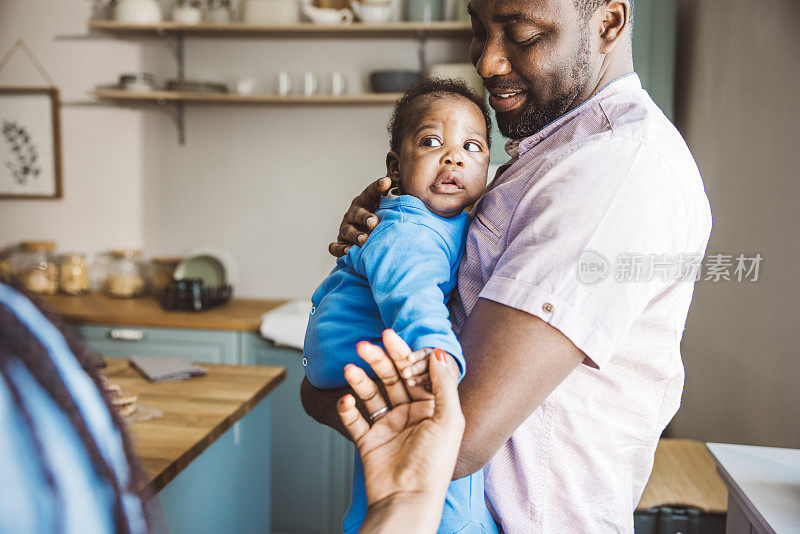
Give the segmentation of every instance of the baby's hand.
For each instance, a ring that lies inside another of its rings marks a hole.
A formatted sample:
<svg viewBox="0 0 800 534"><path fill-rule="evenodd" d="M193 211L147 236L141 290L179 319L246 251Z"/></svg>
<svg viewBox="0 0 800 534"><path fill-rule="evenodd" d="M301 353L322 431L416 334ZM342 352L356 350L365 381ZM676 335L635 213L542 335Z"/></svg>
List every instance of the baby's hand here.
<svg viewBox="0 0 800 534"><path fill-rule="evenodd" d="M454 373L458 374L458 365L453 357L448 353L441 349L424 348L413 352L404 357L394 360L395 365L406 384L409 391L415 398L424 391L429 394L431 385L429 370L429 363L432 358L444 358L448 366Z"/></svg>

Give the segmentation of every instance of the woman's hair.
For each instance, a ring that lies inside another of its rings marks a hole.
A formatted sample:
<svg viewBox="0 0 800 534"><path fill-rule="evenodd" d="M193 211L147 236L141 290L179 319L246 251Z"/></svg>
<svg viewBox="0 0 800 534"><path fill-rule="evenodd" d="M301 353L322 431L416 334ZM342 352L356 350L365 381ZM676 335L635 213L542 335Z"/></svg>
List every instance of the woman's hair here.
<svg viewBox="0 0 800 534"><path fill-rule="evenodd" d="M406 91L396 103L388 127L390 138L390 149L399 154L403 139L410 124L413 124L416 119L417 104L424 98L432 96L453 96L462 97L477 105L485 120L487 136L487 143L490 143L491 121L487 106L483 99L470 90L464 82L455 79L425 78Z"/></svg>
<svg viewBox="0 0 800 534"><path fill-rule="evenodd" d="M98 477L106 481L113 492L114 502L113 517L116 533L129 533L129 523L122 502L122 494L126 490L135 495L139 489L143 487L144 475L134 454L131 440L120 418L114 410L101 384L99 373L91 363L92 355L79 337L38 303L30 294L0 276L0 282L11 286L31 300L62 333L71 351L98 389L115 426L121 435L123 448L130 470L130 487L121 489L111 466L106 462L98 444L88 429L75 401L62 380L46 349L8 307L0 304L0 374L8 387L14 406L20 415L31 436L36 455L40 463L57 508L63 503L54 480L54 475L44 456L43 444L37 435L32 416L22 399L24 393L19 390L9 372L12 362L21 363L43 390L47 393L66 416L82 442Z"/></svg>

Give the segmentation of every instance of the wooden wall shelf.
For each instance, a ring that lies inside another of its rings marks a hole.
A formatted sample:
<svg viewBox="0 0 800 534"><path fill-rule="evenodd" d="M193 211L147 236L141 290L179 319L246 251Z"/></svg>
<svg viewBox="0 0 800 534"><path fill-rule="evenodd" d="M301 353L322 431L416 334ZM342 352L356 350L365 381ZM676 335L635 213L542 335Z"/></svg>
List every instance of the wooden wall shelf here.
<svg viewBox="0 0 800 534"><path fill-rule="evenodd" d="M315 36L322 37L385 37L389 38L422 36L429 37L469 37L472 33L471 25L460 21L450 21L423 23L419 22L402 22L379 24L354 23L349 25L319 25L307 23L286 26L274 25L265 26L240 23L185 25L169 22L152 25L123 24L115 21L99 20L91 20L88 29L122 35L129 34L140 36L151 34L155 36L176 35L206 37L290 37L294 36L306 38Z"/></svg>
<svg viewBox="0 0 800 534"><path fill-rule="evenodd" d="M368 105L393 104L399 97L400 93L381 93L347 94L339 96L329 95L316 95L312 96L292 95L285 96L273 95L251 95L212 93L199 93L168 91L134 92L117 89L97 89L88 93L100 99L131 103L135 102L162 103L172 102L177 103L241 104L284 105L301 105L305 104L330 105L338 104L345 105Z"/></svg>

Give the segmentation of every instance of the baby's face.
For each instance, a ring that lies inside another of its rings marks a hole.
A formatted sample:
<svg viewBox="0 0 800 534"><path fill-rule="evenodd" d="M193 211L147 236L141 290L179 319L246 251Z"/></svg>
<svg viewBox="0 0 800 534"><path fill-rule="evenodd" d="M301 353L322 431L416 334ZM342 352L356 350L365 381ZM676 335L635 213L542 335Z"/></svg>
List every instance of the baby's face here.
<svg viewBox="0 0 800 534"><path fill-rule="evenodd" d="M443 217L451 217L457 215L480 197L486 185L489 155L486 127L483 115L477 106L465 98L453 95L432 95L423 97L423 101L416 104L419 120L408 126L403 138L399 156L390 151L387 161L390 175L398 184L401 194L409 194L422 200L431 211Z"/></svg>

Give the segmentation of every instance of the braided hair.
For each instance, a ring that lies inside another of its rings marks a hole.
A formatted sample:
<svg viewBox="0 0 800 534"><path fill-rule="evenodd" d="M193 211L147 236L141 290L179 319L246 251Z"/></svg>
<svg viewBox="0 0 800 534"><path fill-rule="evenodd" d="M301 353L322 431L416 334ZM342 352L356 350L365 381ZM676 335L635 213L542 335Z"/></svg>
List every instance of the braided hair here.
<svg viewBox="0 0 800 534"><path fill-rule="evenodd" d="M130 525L122 501L122 495L126 492L136 495L139 489L144 487L144 474L135 455L130 437L122 421L113 408L107 394L101 384L100 376L95 366L91 364L93 356L81 339L59 319L45 309L34 297L18 286L0 277L0 282L10 286L30 299L56 328L60 330L76 359L90 377L97 388L110 414L114 425L121 436L123 448L130 470L129 487L122 488L113 469L105 459L68 389L62 380L46 349L9 308L0 303L0 375L7 385L14 406L28 430L33 443L34 452L40 464L57 513L61 512L62 498L59 494L54 475L44 456L44 445L37 435L31 414L23 401L22 393L11 378L11 366L21 364L64 414L82 442L97 475L108 484L112 490L114 501L113 518L116 533L130 534Z"/></svg>

